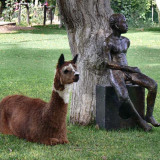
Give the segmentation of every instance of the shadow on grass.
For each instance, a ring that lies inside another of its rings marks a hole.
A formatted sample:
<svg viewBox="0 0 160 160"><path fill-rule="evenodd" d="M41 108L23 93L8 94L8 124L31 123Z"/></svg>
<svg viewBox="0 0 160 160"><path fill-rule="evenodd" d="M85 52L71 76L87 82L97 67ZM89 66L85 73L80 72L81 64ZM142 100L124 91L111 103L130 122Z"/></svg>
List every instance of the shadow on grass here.
<svg viewBox="0 0 160 160"><path fill-rule="evenodd" d="M160 33L160 27L156 27L152 28L129 28L128 33L133 33L146 32L156 32Z"/></svg>
<svg viewBox="0 0 160 160"><path fill-rule="evenodd" d="M97 130L92 126L87 127L73 126L71 125L67 127L70 132L68 136L70 143L65 145L49 146L28 142L25 141L14 136L9 136L0 134L0 159L6 160L19 159L35 159L39 160L44 159L48 160L53 159L102 159L103 154L110 159L157 159L154 157L158 157L159 147L159 142L160 136L158 128L154 129L154 132L146 133L140 130L133 129L129 130L113 131L106 132L105 130ZM38 88L42 88L41 90L38 90L38 97L44 97L45 90L39 84L43 84L45 89L47 87L49 79L53 80L50 78L46 79L46 72L43 78L43 61L45 61L45 66L49 67L44 70L45 73L50 67L50 71L51 78L53 76L52 61L54 58L56 63L61 51L67 54L68 58L72 56L69 53L69 49L50 49L28 48L24 48L18 45L13 45L12 48L7 48L0 52L1 59L0 62L7 58L11 60L9 64L5 65L8 67L9 74L4 74L7 79L12 78L11 72L16 78L23 75L26 76L27 72L26 70L24 74L16 75L15 73L20 71L21 68L23 71L28 68L29 76L24 78L27 85L32 78L33 80L28 88L32 87L32 93L35 87L37 90L36 84L37 82ZM151 57L156 57L153 62L154 63L158 63L159 60L157 56L159 55L158 49L154 48L138 47L131 47L133 52L137 52L137 54L133 55L135 59L134 64L137 63L137 59L139 59L139 63L142 63L142 58L145 57L145 61ZM20 65L19 66L19 70L17 70L13 73L12 67L17 67L16 64ZM38 74L38 70L41 72L35 77L35 73ZM42 78L42 82L38 83L40 78ZM159 70L157 70L156 75L159 75ZM5 72L1 70L1 75ZM151 71L150 67L146 69ZM25 62L25 66L21 67ZM23 87L18 85L15 87ZM7 83L6 86L7 88L9 83ZM41 61L34 61L36 60L43 60ZM152 64L152 61L148 63ZM2 94L5 92L0 92ZM35 70L35 72L31 72ZM150 153L149 155L146 153Z"/></svg>
<svg viewBox="0 0 160 160"><path fill-rule="evenodd" d="M62 55L62 52L65 56L66 60L70 59L72 57L69 49L50 49L46 48L42 49L36 48L22 48L24 47L17 45L19 44L10 44L10 48L7 48L8 44L9 43L5 44L2 45L7 47L3 49L1 49L0 55L1 59L0 61L5 61L3 60L9 61L9 60L20 63L23 63L23 60L26 61L28 60L30 62L34 60L55 60L57 61L61 53ZM18 61L18 58L20 58L19 62Z"/></svg>
<svg viewBox="0 0 160 160"><path fill-rule="evenodd" d="M11 34L27 33L36 34L55 34L66 35L67 33L66 34L66 29L64 28L59 28L59 26L57 25L49 25L45 26L34 26L35 29L31 30L19 30Z"/></svg>
<svg viewBox="0 0 160 160"><path fill-rule="evenodd" d="M24 61L28 60L27 59L32 61L34 60L43 59L44 61L47 60L57 60L62 52L63 53L65 54L66 60L70 59L71 57L70 49L58 48L59 49L37 48L27 48L24 44L24 49L21 44L21 43L27 41L21 41L19 42L14 44L10 44L9 48L8 45L8 43L2 45L7 47L3 48L5 49L1 49L0 55L1 59L0 61L12 59L18 60L15 59L20 58L24 58ZM138 65L142 66L143 65L153 66L154 67L159 66L159 61L160 57L159 53L160 49L156 48L147 47L141 46L133 46L132 48L131 46L128 53L129 57L128 55L129 66L131 61L131 65Z"/></svg>
<svg viewBox="0 0 160 160"><path fill-rule="evenodd" d="M34 26L35 29L31 30L19 30L11 34L27 33L36 34L56 34L65 35L67 34L66 31L65 27L61 28L59 28L59 25L50 25L44 26L40 25L42 26L38 25L40 26ZM143 32L157 32L159 33L160 31L160 27L156 27L152 28L129 28L128 34L129 33L134 33L138 32L136 33ZM7 34L9 33L4 33Z"/></svg>
<svg viewBox="0 0 160 160"><path fill-rule="evenodd" d="M151 31L156 32L160 32L160 27L156 27L152 28L147 28L143 30L145 31Z"/></svg>

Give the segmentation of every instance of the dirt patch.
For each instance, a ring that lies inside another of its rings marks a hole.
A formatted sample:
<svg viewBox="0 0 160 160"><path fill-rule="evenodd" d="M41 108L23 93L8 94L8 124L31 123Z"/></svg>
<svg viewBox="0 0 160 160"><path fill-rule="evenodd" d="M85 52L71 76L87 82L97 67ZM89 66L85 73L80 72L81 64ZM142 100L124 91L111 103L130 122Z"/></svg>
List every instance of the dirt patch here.
<svg viewBox="0 0 160 160"><path fill-rule="evenodd" d="M19 30L32 30L35 28L33 27L23 27L17 26L7 25L3 25L5 26L0 26L0 33L11 33L15 32Z"/></svg>

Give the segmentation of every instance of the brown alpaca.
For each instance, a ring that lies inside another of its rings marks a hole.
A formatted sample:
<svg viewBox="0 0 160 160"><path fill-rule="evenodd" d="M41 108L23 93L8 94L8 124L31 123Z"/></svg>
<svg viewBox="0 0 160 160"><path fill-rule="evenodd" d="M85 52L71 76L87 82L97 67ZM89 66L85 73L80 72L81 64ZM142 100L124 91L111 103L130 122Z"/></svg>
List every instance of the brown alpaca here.
<svg viewBox="0 0 160 160"><path fill-rule="evenodd" d="M20 138L26 139L27 141L36 142L48 145L52 145L68 143L67 135L66 122L67 108L69 99L69 95L72 83L79 81L79 74L76 70L76 66L75 64L77 60L77 54L73 60L65 62L63 54L62 54L59 59L56 70L56 73L54 81L52 94L49 103L47 103L40 99L36 99L27 97L22 95L14 95L5 97L0 103L0 132L4 134L14 135Z"/></svg>

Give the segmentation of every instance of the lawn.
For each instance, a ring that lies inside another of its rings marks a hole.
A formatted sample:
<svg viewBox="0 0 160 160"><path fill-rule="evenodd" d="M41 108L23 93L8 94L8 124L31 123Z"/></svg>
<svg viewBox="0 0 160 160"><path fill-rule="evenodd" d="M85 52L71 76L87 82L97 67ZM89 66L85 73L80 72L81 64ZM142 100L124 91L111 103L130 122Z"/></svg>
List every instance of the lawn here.
<svg viewBox="0 0 160 160"><path fill-rule="evenodd" d="M160 160L160 128L153 128L153 131L146 133L141 130L135 129L113 131L97 130L94 125L86 127L78 126L74 126L68 123L68 131L69 129L68 138L70 143L65 145L49 146L24 141L13 136L8 136L0 134L0 160L77 160L156 160ZM60 54L63 53L68 61L71 57L66 31L63 29L59 29L54 26L48 26L46 27L36 27L36 29L32 31L23 31L10 34L0 34L0 100L5 96L13 94L23 94L32 97L37 97L47 101L49 100L51 94L55 67ZM131 45L128 51L128 61L131 66L138 66L141 70L143 72L157 81L160 86L160 30L140 31L131 30L126 35L131 41ZM156 119L160 122L160 90L159 88L154 113Z"/></svg>

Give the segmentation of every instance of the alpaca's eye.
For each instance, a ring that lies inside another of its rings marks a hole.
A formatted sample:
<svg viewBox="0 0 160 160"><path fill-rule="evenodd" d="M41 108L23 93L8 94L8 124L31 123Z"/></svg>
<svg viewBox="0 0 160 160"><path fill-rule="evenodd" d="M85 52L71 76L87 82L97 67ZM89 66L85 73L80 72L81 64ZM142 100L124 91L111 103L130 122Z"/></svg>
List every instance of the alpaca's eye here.
<svg viewBox="0 0 160 160"><path fill-rule="evenodd" d="M66 74L70 71L66 69L65 71L64 69L64 74Z"/></svg>

